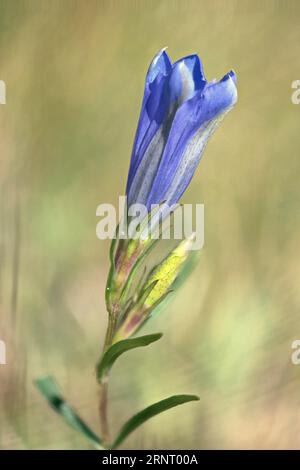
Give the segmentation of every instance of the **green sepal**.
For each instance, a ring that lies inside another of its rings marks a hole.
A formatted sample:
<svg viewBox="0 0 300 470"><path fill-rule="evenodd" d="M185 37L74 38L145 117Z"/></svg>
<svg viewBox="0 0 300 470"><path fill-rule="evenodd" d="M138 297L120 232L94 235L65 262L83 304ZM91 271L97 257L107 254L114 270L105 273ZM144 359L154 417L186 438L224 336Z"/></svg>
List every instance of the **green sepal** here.
<svg viewBox="0 0 300 470"><path fill-rule="evenodd" d="M144 239L143 238L141 243L144 244L144 248L136 260L122 289L120 296L120 302L124 301L139 271L139 269L145 259L155 247L160 238L161 234L162 234L160 229L158 238L153 238L149 237ZM139 227L140 231L144 230L149 223L151 224L152 219L158 214L161 208L165 202L162 202L156 206L141 222Z"/></svg>
<svg viewBox="0 0 300 470"><path fill-rule="evenodd" d="M164 310L178 290L189 276L195 268L195 267L200 256L200 253L197 251L193 251L190 255L186 261L180 273L171 286L169 293L151 310L151 314L148 319L153 318L160 314L161 311Z"/></svg>
<svg viewBox="0 0 300 470"><path fill-rule="evenodd" d="M191 255L191 247L194 237L194 233L188 238L183 240L165 257L163 261L156 266L149 274L148 280L146 282L146 287L156 281L157 281L155 286L151 291L145 302L145 306L149 307L155 304L173 287L174 283L183 270L187 262Z"/></svg>

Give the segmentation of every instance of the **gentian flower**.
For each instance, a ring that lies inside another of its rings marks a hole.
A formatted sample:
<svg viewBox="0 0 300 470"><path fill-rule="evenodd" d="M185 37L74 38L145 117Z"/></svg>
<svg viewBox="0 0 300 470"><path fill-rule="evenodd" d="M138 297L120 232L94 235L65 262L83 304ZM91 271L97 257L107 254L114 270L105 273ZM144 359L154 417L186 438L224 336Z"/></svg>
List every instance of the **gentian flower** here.
<svg viewBox="0 0 300 470"><path fill-rule="evenodd" d="M197 55L191 55L183 58L172 64L166 50L161 50L155 57L150 66L146 76L144 96L132 154L126 190L128 207L135 203L144 204L149 211L151 204L158 204L163 201L170 206L176 204L186 189L197 167L209 138L212 134L225 114L233 107L237 100L236 76L234 72L230 70L220 81L206 82L201 61Z"/></svg>
<svg viewBox="0 0 300 470"><path fill-rule="evenodd" d="M150 65L146 77L144 95L131 158L126 190L128 211L133 204L141 204L147 207L150 218L155 210L150 206L157 205L162 208L153 217L154 226L160 218L166 217L177 203L191 181L209 138L215 130L226 113L233 107L237 100L236 74L231 70L219 81L208 82L205 78L201 61L197 55L191 55L183 58L172 64L167 52L163 49L155 57ZM141 290L145 293L131 298L129 291L138 268L154 243L151 237L134 239L124 237L113 243L111 253L111 268L107 285L106 296L107 310L115 317L121 331L126 335L137 327L154 307L144 303L144 295L148 294L148 285ZM186 262L178 265L174 281ZM188 246L183 242L183 246ZM168 287L172 288L172 283Z"/></svg>
<svg viewBox="0 0 300 470"><path fill-rule="evenodd" d="M163 258L150 269L145 260L157 239L151 236L142 237L143 233L138 230L138 237L133 236L123 228L137 208L129 209L135 204L143 205L143 217L138 222L138 228L142 228L150 222L151 227L176 209L177 203L187 187L197 167L208 140L225 114L231 109L237 100L236 77L232 70L219 81L206 82L201 62L197 55L191 55L183 58L173 64L165 50L161 50L153 60L147 73L143 101L131 159L126 191L127 205L124 216L118 227L110 249L111 264L107 282L105 296L108 314L108 325L102 354L96 368L97 377L100 387L99 411L102 434L100 439L65 401L52 377L37 379L36 385L49 402L68 424L81 433L98 449L105 450L117 448L131 431L153 416L175 406L198 399L195 395L175 395L149 406L135 415L126 422L114 440L110 440L107 416L108 384L110 369L120 355L134 348L147 346L160 338L162 334L152 334L130 339L164 304L164 302L186 277L194 259L193 244L196 232L182 240ZM141 274L141 263L145 264Z"/></svg>

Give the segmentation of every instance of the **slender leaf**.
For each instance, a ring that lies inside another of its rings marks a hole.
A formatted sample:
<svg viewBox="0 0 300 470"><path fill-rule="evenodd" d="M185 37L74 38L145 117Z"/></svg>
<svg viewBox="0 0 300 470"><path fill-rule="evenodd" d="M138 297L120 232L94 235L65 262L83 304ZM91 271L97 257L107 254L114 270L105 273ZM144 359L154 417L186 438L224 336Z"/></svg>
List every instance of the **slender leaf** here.
<svg viewBox="0 0 300 470"><path fill-rule="evenodd" d="M125 352L135 348L142 347L146 346L158 340L162 337L162 333L156 333L158 334L145 335L140 337L123 340L119 341L108 348L106 352L105 352L97 366L97 377L99 381L105 376L115 362L117 358Z"/></svg>
<svg viewBox="0 0 300 470"><path fill-rule="evenodd" d="M119 434L116 438L111 447L113 449L117 447L124 441L127 436L131 433L138 427L148 420L156 415L161 413L169 409L188 402L193 401L199 400L199 397L195 395L176 395L160 401L146 408L129 419L121 429Z"/></svg>
<svg viewBox="0 0 300 470"><path fill-rule="evenodd" d="M91 444L98 449L104 449L101 440L84 422L78 415L75 411L65 400L61 394L57 384L54 379L50 376L46 376L35 380L35 384L36 386L43 396L47 399L49 403L56 412L61 415L66 422L74 429L78 431L82 434L88 439Z"/></svg>

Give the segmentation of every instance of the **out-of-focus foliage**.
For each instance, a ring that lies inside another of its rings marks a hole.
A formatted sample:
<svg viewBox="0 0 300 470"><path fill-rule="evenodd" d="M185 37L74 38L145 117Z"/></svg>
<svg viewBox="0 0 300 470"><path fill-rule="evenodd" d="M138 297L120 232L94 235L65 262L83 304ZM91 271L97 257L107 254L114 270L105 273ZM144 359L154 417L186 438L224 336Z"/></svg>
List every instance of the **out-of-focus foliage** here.
<svg viewBox="0 0 300 470"><path fill-rule="evenodd" d="M115 365L110 388L113 435L129 417L149 404L178 392L191 392L201 396L200 404L171 411L152 420L130 436L123 446L138 448L300 448L300 369L290 362L292 340L300 339L299 294L299 129L300 107L291 103L291 81L299 79L300 5L298 1L238 1L158 0L71 1L3 0L0 4L0 79L7 83L7 104L0 107L0 338L7 343L7 366L0 365L0 448L86 448L86 441L63 423L46 404L33 385L33 378L47 374L54 375L72 404L91 428L98 432L96 366L107 322L104 298L105 283L109 264L109 243L96 239L96 206L102 202L116 203L124 190L147 66L154 54L166 44L173 59L194 52L200 53L209 80L234 68L238 77L239 101L209 145L183 202L205 203L205 243L198 266L164 313L151 320L142 334L164 331L164 338L157 345L122 356Z"/></svg>

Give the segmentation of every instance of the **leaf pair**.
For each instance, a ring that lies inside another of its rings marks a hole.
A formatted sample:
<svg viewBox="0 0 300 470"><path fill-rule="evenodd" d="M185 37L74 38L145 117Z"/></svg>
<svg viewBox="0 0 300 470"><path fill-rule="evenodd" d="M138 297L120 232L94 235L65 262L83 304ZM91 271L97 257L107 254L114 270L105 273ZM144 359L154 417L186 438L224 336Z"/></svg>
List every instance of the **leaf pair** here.
<svg viewBox="0 0 300 470"><path fill-rule="evenodd" d="M75 410L65 401L55 381L51 376L37 379L35 383L39 390L58 414L74 429L80 432L97 449L102 450L106 448L114 449L118 447L126 438L130 434L138 427L151 418L171 408L190 401L199 400L198 396L192 395L175 395L151 405L130 418L123 426L112 444L107 447L103 444L102 440L91 430L79 416ZM136 338L127 339L114 344L105 352L97 366L97 378L100 383L108 373L117 358L125 352L135 348L147 346L161 338L163 334L159 333L157 334L147 335Z"/></svg>

